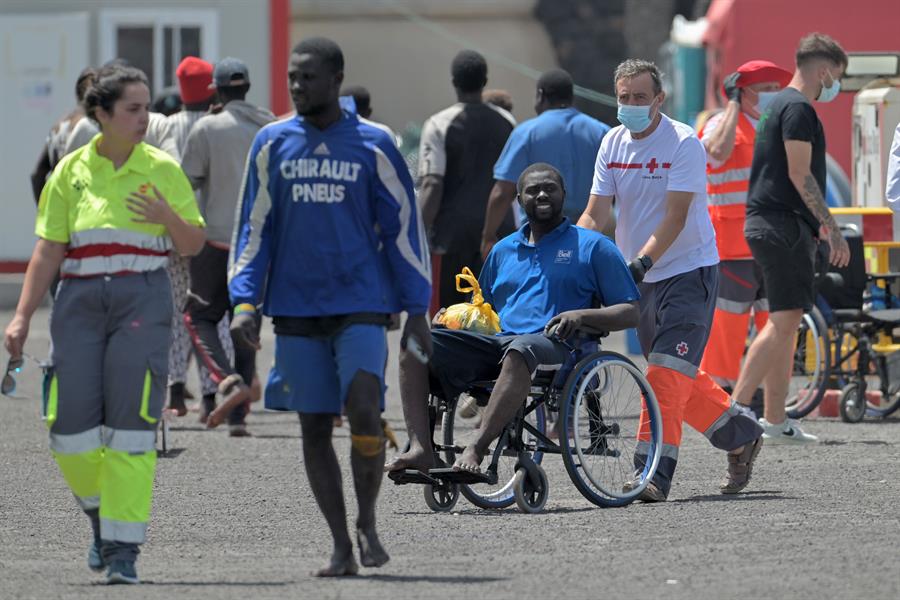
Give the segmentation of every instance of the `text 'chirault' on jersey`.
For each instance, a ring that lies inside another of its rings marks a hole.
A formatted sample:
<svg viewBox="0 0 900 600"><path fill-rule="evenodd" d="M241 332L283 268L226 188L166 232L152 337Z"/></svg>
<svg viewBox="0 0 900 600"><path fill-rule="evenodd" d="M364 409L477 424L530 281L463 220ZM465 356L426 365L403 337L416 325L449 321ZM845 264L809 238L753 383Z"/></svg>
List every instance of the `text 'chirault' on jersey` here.
<svg viewBox="0 0 900 600"><path fill-rule="evenodd" d="M356 182L362 167L361 163L325 158L301 158L282 161L280 165L280 173L285 180L308 179L328 179L335 183L318 181L314 182L297 182L292 185L292 198L294 202L336 203L343 202L345 195L345 186L339 182Z"/></svg>

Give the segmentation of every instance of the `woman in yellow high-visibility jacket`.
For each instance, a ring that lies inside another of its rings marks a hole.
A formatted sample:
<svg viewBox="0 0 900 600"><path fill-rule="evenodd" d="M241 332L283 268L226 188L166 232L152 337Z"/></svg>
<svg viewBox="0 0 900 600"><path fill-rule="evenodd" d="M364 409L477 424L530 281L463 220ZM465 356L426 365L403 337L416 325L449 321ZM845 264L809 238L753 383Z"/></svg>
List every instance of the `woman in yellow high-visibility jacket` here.
<svg viewBox="0 0 900 600"><path fill-rule="evenodd" d="M108 583L138 583L135 561L147 529L156 459L155 432L164 402L172 310L170 285L165 268L171 248L183 255L195 255L204 244L203 223L190 184L175 161L166 154L142 142L147 129L150 94L146 75L136 68L113 64L100 70L84 101L87 115L99 123L101 131L90 143L65 157L55 169L41 193L35 230L38 240L30 262L16 313L5 333L5 347L13 358L21 356L32 316L58 271L61 277L50 322L53 365L46 391L44 414L50 430L50 448L69 487L92 523L94 538L89 550L88 566L97 572L106 568Z"/></svg>

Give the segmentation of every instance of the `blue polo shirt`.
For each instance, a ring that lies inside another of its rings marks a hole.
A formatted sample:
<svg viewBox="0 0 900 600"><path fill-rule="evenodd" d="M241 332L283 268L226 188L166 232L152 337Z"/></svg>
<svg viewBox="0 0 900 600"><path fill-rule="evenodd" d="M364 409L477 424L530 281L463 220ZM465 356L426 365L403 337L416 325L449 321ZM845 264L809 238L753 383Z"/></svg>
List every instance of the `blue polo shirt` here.
<svg viewBox="0 0 900 600"><path fill-rule="evenodd" d="M500 241L494 246L483 267L479 279L485 301L489 302L500 317L501 335L540 333L551 318L565 311L637 301L640 296L627 265L615 244L602 234L575 226L566 218L558 227L541 238L537 244L529 243L530 229L528 224Z"/></svg>
<svg viewBox="0 0 900 600"><path fill-rule="evenodd" d="M520 124L514 129L494 167L494 180L516 182L526 167L536 162L545 162L557 168L563 176L567 192L563 213L574 221L580 216L586 206L592 185L596 157L603 137L611 127L573 108L548 109L536 117Z"/></svg>

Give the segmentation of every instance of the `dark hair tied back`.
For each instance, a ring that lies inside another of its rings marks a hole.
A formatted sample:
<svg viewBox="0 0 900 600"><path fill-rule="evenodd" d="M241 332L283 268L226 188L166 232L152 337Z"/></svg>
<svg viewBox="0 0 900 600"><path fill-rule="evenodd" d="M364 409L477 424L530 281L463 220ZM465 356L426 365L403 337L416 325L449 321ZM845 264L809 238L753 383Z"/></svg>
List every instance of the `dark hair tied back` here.
<svg viewBox="0 0 900 600"><path fill-rule="evenodd" d="M94 80L85 93L83 104L87 116L96 121L96 111L98 107L111 114L114 103L121 98L127 85L135 83L142 83L149 87L149 82L144 72L137 68L118 64L110 64L99 69Z"/></svg>

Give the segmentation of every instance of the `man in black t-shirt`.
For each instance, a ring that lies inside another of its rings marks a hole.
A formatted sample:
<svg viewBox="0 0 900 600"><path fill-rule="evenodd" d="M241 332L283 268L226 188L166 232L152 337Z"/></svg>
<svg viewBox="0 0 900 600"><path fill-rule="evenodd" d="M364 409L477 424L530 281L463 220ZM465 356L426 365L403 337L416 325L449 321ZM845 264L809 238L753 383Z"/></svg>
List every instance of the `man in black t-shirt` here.
<svg viewBox="0 0 900 600"><path fill-rule="evenodd" d="M482 262L480 250L481 236L488 198L493 185L493 168L515 124L513 116L498 106L482 102L482 92L487 81L487 63L479 53L463 49L453 60L451 71L458 102L430 117L423 126L419 156L420 204L431 247L433 276L431 312L455 303L467 301L467 297L456 291L455 276L466 265L479 274ZM501 232L505 235L513 231L511 212Z"/></svg>
<svg viewBox="0 0 900 600"><path fill-rule="evenodd" d="M790 378L795 335L804 311L813 307L816 238L830 244L830 263L844 267L849 261L849 249L824 200L826 173L824 132L811 101L828 102L836 97L848 58L839 44L827 35L812 33L801 40L796 55L796 71L789 85L769 98L761 94L761 117L758 126L747 201L745 236L754 258L761 267L770 309L769 321L750 346L744 366L733 392L734 401L749 408L753 393L762 382L765 393L765 418L760 420L766 431L764 438L771 444L806 443L818 441L816 436L805 434L795 422L785 418L785 404Z"/></svg>

